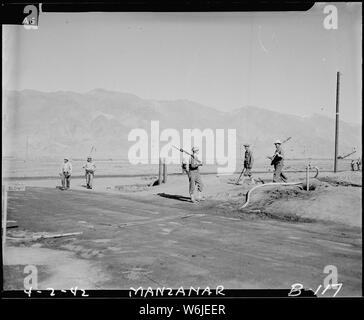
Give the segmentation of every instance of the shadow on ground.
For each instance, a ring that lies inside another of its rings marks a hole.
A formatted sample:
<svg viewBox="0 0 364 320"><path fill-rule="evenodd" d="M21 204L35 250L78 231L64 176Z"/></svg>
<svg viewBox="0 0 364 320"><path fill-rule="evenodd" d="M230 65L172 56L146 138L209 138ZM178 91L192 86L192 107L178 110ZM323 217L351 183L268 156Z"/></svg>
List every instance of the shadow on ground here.
<svg viewBox="0 0 364 320"><path fill-rule="evenodd" d="M160 193L156 194L162 197L181 201L189 202L191 201L189 197L187 197L179 195L170 194L162 193Z"/></svg>

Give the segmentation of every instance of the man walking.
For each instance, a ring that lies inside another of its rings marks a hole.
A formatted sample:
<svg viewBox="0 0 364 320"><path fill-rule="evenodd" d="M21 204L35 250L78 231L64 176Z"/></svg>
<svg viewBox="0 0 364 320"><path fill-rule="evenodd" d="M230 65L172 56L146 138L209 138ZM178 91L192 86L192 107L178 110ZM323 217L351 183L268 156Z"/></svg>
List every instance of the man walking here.
<svg viewBox="0 0 364 320"><path fill-rule="evenodd" d="M356 160L352 160L351 163L351 167L352 171L356 171L355 167L356 165L357 171L360 171L361 167L361 157L360 157Z"/></svg>
<svg viewBox="0 0 364 320"><path fill-rule="evenodd" d="M191 200L194 204L197 201L206 200L201 196L204 188L201 177L199 171L199 167L202 166L202 162L199 160L197 156L199 152L199 148L197 147L193 147L192 150L192 154L189 161L189 191L191 199ZM195 197L194 192L197 185L198 197L195 198Z"/></svg>
<svg viewBox="0 0 364 320"><path fill-rule="evenodd" d="M92 160L91 156L88 156L86 164L82 167L85 169L86 185L87 189L92 189L93 183L94 174L96 167L96 166Z"/></svg>
<svg viewBox="0 0 364 320"><path fill-rule="evenodd" d="M254 160L252 150L250 149L250 145L247 143L243 145L245 149L244 164L244 172L243 176L245 177L249 177L251 182L254 183L255 183L254 179L252 177L252 168ZM243 183L245 179L243 177Z"/></svg>
<svg viewBox="0 0 364 320"><path fill-rule="evenodd" d="M280 140L276 140L274 144L275 144L276 149L274 155L270 157L267 158L271 159L271 163L274 167L273 182L287 182L288 179L287 179L286 175L282 172L284 164L284 152L281 146L281 144L282 144Z"/></svg>
<svg viewBox="0 0 364 320"><path fill-rule="evenodd" d="M72 165L69 158L67 157L64 158L64 163L61 165L60 172L62 186L62 190L66 190L70 188L70 182L72 171Z"/></svg>

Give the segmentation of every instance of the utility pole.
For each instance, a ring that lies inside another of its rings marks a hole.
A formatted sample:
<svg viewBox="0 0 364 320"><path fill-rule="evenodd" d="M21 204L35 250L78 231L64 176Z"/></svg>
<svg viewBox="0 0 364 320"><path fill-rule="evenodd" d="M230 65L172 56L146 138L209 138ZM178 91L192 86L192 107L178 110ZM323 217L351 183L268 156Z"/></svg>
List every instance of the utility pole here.
<svg viewBox="0 0 364 320"><path fill-rule="evenodd" d="M334 165L334 171L336 174L337 170L338 150L339 130L339 102L340 82L340 73L338 70L337 74L337 78L336 95L336 115L335 134L335 146Z"/></svg>
<svg viewBox="0 0 364 320"><path fill-rule="evenodd" d="M163 158L163 183L166 183L167 181L167 167L166 160L167 159Z"/></svg>
<svg viewBox="0 0 364 320"><path fill-rule="evenodd" d="M27 136L26 139L26 160L28 160L29 154L29 136Z"/></svg>
<svg viewBox="0 0 364 320"><path fill-rule="evenodd" d="M163 169L163 165L162 158L159 158L159 168L158 181L158 185L162 184Z"/></svg>

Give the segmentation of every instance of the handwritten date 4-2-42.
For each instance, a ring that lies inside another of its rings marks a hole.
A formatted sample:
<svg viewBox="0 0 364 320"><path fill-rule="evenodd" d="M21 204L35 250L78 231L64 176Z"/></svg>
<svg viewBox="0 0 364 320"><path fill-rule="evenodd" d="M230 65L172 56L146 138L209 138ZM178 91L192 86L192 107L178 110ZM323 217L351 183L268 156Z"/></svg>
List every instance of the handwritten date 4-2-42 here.
<svg viewBox="0 0 364 320"><path fill-rule="evenodd" d="M71 289L69 290L75 297L79 291L79 296L83 297L87 297L89 296L84 289L79 289L77 286ZM28 295L28 297L31 297L32 292L32 288L31 286L28 290L26 289L25 288L24 293ZM52 288L48 288L45 290L50 292L50 296L55 296L56 294L54 289ZM42 292L41 290L33 290L33 292L39 293L43 293ZM67 293L67 290L58 290L63 293Z"/></svg>

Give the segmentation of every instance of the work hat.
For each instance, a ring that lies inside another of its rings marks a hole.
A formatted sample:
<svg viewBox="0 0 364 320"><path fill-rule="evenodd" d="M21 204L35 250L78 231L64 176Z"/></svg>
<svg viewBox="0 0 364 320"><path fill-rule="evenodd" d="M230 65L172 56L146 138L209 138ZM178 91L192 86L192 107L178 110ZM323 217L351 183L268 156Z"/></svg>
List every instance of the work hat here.
<svg viewBox="0 0 364 320"><path fill-rule="evenodd" d="M242 145L245 147L250 147L250 144L246 143Z"/></svg>
<svg viewBox="0 0 364 320"><path fill-rule="evenodd" d="M67 156L65 156L64 159L65 160L69 161L70 158Z"/></svg>
<svg viewBox="0 0 364 320"><path fill-rule="evenodd" d="M92 157L90 155L86 158L88 159L92 159Z"/></svg>
<svg viewBox="0 0 364 320"><path fill-rule="evenodd" d="M200 150L199 149L198 147L192 147L192 152L196 152Z"/></svg>
<svg viewBox="0 0 364 320"><path fill-rule="evenodd" d="M278 139L273 143L276 144L281 144L282 142Z"/></svg>

